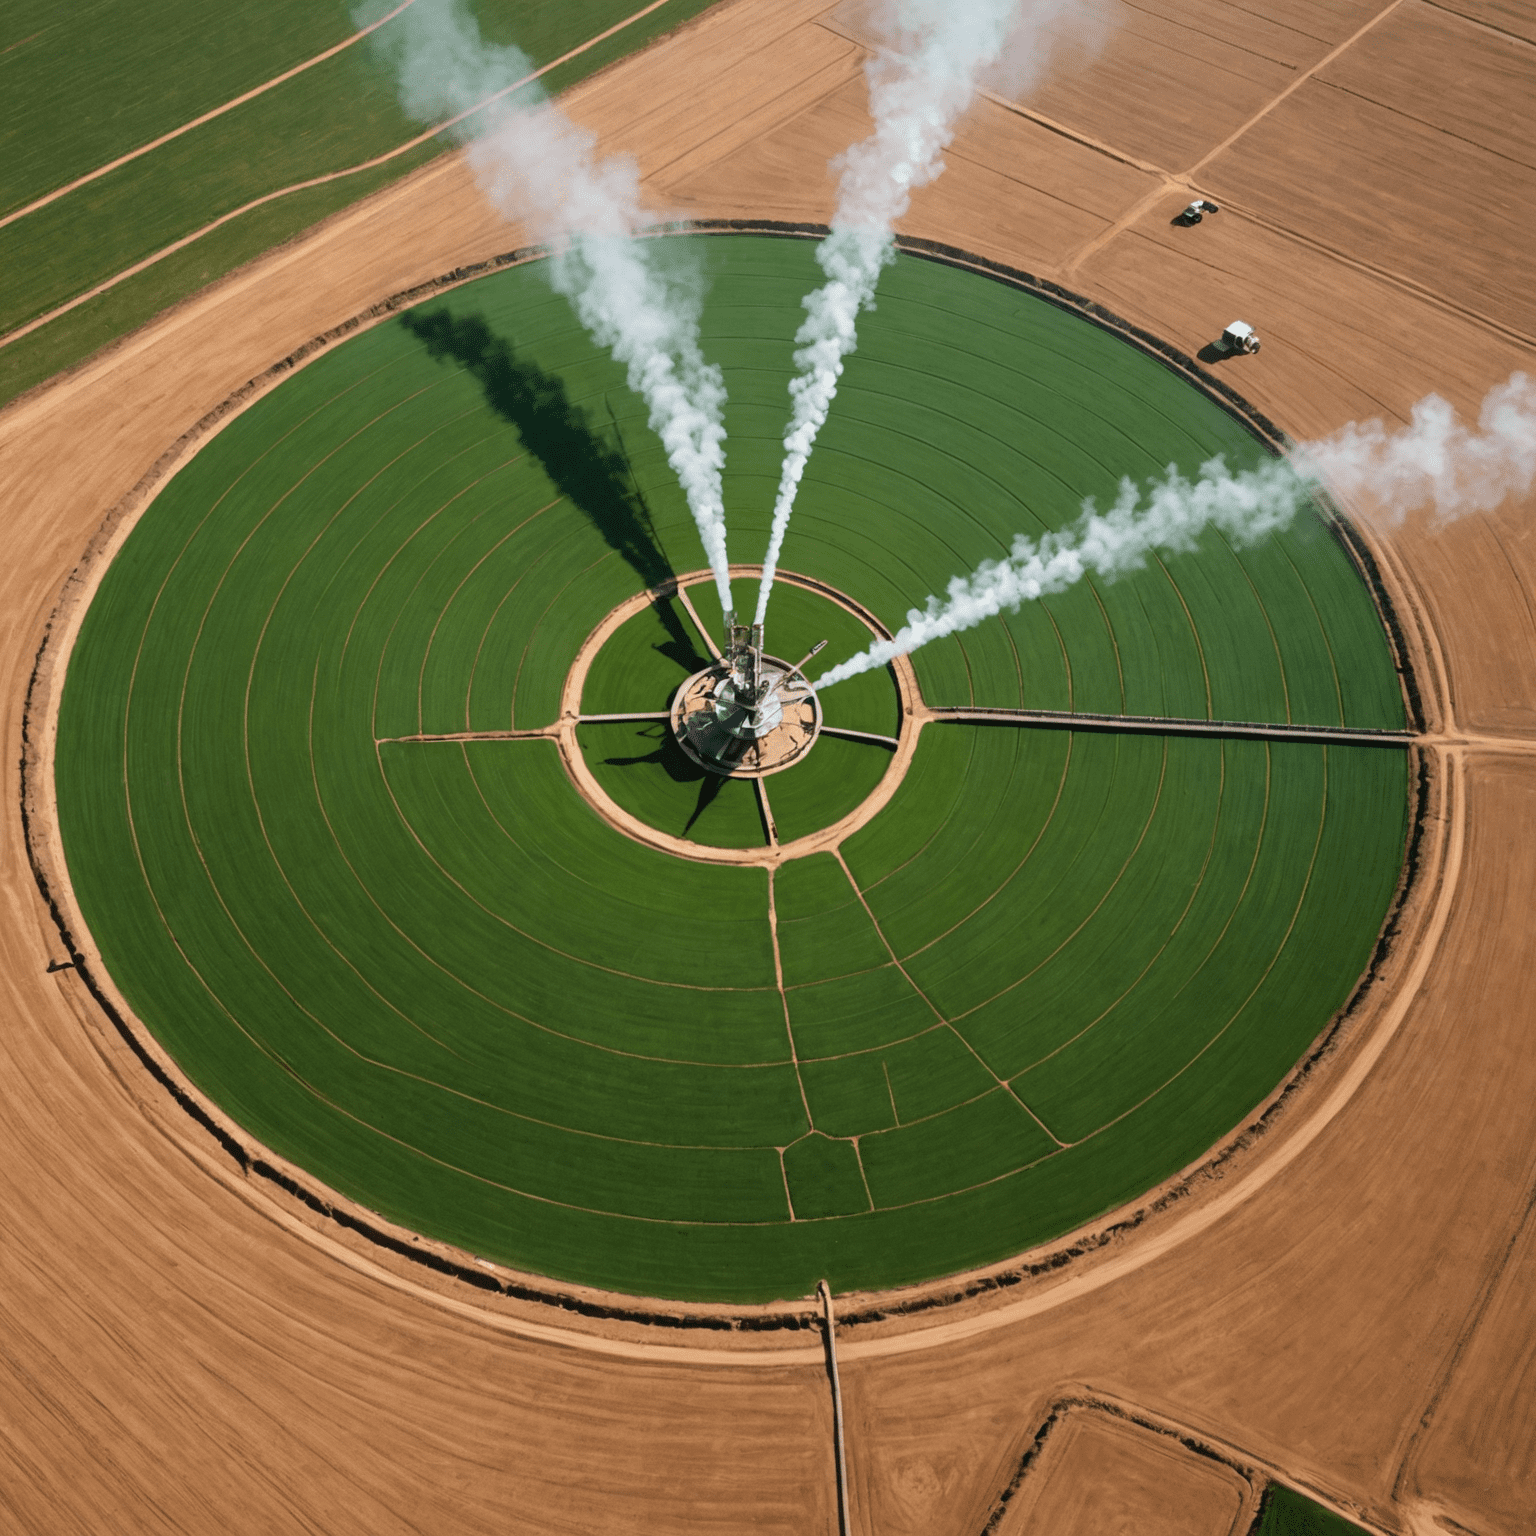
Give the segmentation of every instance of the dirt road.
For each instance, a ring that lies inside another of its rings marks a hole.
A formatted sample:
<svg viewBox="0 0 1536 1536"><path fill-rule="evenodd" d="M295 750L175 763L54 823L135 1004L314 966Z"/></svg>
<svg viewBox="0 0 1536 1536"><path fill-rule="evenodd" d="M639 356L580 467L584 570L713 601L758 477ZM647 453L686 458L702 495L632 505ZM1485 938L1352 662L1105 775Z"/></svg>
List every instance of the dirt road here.
<svg viewBox="0 0 1536 1536"><path fill-rule="evenodd" d="M486 210L459 159L444 159L231 278L0 417L0 686L8 811L0 854L0 1081L0 1510L20 1532L835 1531L830 1396L814 1332L718 1333L600 1320L482 1292L391 1255L243 1170L151 1077L68 971L27 861L18 809L21 720L34 658L66 579L101 524L205 412L297 347L393 292L522 243ZM1083 1445L1108 1436L1123 1510L1146 1510L1145 1485L1190 1489L1187 1519L1162 1511L1159 1532L1241 1527L1265 1475L1280 1475L1383 1531L1516 1533L1536 1506L1536 1301L1527 1282L1536 1169L1536 977L1523 957L1536 889L1536 524L1527 505L1434 532L1414 527L1371 534L1425 688L1430 819L1402 935L1367 999L1267 1132L1181 1199L1075 1264L953 1305L843 1327L839 1342L856 1531L979 1533L1011 1486L1004 1531L1087 1517ZM1531 200L1504 195L1536 80L1536 43L1510 34L1489 5L1276 0L1252 10L1170 0L1160 15L1126 6L1097 58L1068 64L1023 108L991 98L964 124L945 177L921 195L904 229L1057 279L1191 353L1240 316L1264 334L1263 354L1216 365L1249 400L1296 437L1375 413L1399 419L1431 388L1473 408L1488 386L1536 359L1527 307ZM857 23L820 0L738 0L574 93L572 111L641 161L660 206L709 217L826 218L833 193L824 162L864 127ZM1196 190L1223 209L1192 230L1168 222ZM1221 1458L1202 1472L1167 1448L1183 1435ZM1488 210L1475 245L1456 207Z"/></svg>

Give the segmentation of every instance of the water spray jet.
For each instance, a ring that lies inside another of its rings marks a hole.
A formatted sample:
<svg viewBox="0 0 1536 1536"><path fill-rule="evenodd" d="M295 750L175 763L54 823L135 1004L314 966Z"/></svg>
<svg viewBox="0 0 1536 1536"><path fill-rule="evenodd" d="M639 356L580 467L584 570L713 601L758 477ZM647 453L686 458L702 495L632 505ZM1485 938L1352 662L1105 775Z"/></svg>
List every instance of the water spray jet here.
<svg viewBox="0 0 1536 1536"><path fill-rule="evenodd" d="M873 307L881 272L896 258L894 227L910 206L913 193L936 179L945 169L945 153L984 76L1012 52L1013 89L1021 92L1048 56L1056 32L1078 30L1088 14L1071 0L881 0L867 17L875 41L864 66L874 132L833 159L830 168L839 172L838 201L829 232L815 253L827 280L802 301L807 315L796 334L795 377L790 383L791 417L784 434L784 452L755 612L755 622L763 622L793 509L815 442L827 419L849 354L856 349L859 315Z"/></svg>
<svg viewBox="0 0 1536 1536"><path fill-rule="evenodd" d="M647 403L649 425L660 440L684 494L724 605L730 600L723 493L725 383L720 367L704 359L700 336L704 274L684 253L638 237L656 222L644 205L638 165L631 156L598 154L596 134L572 121L542 90L531 60L516 47L487 44L467 0L416 0L410 9L371 37L374 48L394 67L403 111L423 123L449 118L448 132L469 145L467 160L491 206L549 248L545 270L554 289L565 296L591 337L625 367L628 386Z"/></svg>
<svg viewBox="0 0 1536 1536"><path fill-rule="evenodd" d="M1536 486L1536 381L1518 371L1485 395L1475 429L1462 422L1449 402L1433 394L1413 406L1410 424L1392 431L1379 420L1348 425L1326 438L1296 444L1286 455L1234 474L1220 455L1204 463L1192 480L1171 464L1163 478L1143 485L1124 477L1115 504L1103 512L1087 497L1074 524L1036 537L1018 534L1005 558L983 561L972 574L951 579L944 599L930 594L924 608L909 610L904 627L820 676L814 686L822 690L938 639L967 630L1000 613L1064 591L1089 575L1112 581L1142 569L1153 554L1175 555L1193 551L1208 528L1217 530L1235 548L1244 548L1288 526L1318 491L1363 503L1377 527L1394 527L1414 512L1429 511L1435 525L1495 508Z"/></svg>

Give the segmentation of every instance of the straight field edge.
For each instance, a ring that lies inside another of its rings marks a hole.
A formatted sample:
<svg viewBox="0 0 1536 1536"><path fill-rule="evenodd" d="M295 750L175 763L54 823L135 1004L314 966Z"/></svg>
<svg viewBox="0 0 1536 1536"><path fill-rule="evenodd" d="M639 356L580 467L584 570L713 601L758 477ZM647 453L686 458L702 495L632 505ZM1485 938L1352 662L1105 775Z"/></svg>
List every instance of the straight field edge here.
<svg viewBox="0 0 1536 1536"><path fill-rule="evenodd" d="M739 1305L649 1299L550 1279L485 1260L457 1246L425 1238L340 1195L261 1144L194 1086L127 1003L109 975L73 894L59 832L53 774L59 707L71 652L87 609L110 563L161 488L229 422L314 358L419 303L501 270L542 258L547 248L529 246L462 267L390 295L297 348L217 404L176 440L108 512L62 587L35 654L22 715L19 805L25 848L39 894L92 1006L97 1047L110 1058L125 1049L176 1107L193 1152L230 1160L243 1183L308 1228L359 1243L399 1279L434 1284L489 1306L526 1303L570 1332L573 1344L598 1328L631 1325L717 1349L734 1334L744 1359L771 1360L821 1324L815 1297ZM1371 1031L1367 1003L1390 995L1396 978L1394 960L1424 920L1444 862L1449 795L1429 753L1411 747L1415 786L1407 856L1368 968L1347 1001L1284 1080L1245 1120L1198 1159L1141 1197L1014 1258L901 1289L850 1294L837 1326L885 1333L905 1319L984 1300L1083 1266L1238 1173L1302 1119L1300 1099L1313 1097ZM1081 295L957 248L901 237L896 243L909 254L978 273L1027 291L1120 337L1192 383L1278 455L1288 442L1281 430L1188 356ZM1368 586L1391 641L1411 720L1421 729L1420 695L1409 647L1371 547L1337 508L1319 509ZM817 240L829 231L823 225L736 219L668 224L648 234L751 234ZM773 1334L783 1346L764 1350Z"/></svg>

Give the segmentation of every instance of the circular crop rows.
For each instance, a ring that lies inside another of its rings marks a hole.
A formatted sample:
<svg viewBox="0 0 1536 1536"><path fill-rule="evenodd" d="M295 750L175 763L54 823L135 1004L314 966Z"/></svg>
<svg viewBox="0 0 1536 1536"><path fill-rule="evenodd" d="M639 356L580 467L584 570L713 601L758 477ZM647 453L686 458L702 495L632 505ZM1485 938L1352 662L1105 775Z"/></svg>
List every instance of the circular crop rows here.
<svg viewBox="0 0 1536 1536"><path fill-rule="evenodd" d="M647 1295L737 1301L906 1283L1009 1256L1124 1203L1197 1159L1279 1084L1362 976L1398 879L1406 824L1405 755L1374 747L977 723L941 714L976 707L1388 729L1402 726L1400 687L1369 591L1317 517L1243 552L1216 537L1116 584L1081 586L913 656L921 718L904 717L889 672L828 689L815 750L759 787L706 774L681 756L660 717L721 630L712 585L697 580L698 539L643 409L532 263L468 285L332 349L231 422L153 500L103 578L71 655L59 721L56 791L70 876L94 943L124 998L192 1080L245 1129L329 1186L406 1226L535 1273ZM804 485L789 540L768 623L768 648L791 661L825 637L827 666L868 642L859 610L890 627L951 577L1168 463L1250 462L1265 450L1235 419L1138 349L1035 296L975 274L905 256L886 274ZM704 343L730 385L727 502L734 559L762 556L801 297L817 279L807 243L737 235L675 242L710 272ZM574 714L561 721L572 660L608 614L650 589L593 655ZM609 802L678 846L630 837L579 790L575 758Z"/></svg>

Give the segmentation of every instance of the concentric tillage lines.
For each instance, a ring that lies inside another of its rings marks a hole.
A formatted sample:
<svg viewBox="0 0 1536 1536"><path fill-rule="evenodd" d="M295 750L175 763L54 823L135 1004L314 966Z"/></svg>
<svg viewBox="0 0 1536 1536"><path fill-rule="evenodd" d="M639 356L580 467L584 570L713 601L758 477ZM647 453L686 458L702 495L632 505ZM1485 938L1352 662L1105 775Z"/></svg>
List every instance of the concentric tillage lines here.
<svg viewBox="0 0 1536 1536"><path fill-rule="evenodd" d="M534 264L472 285L329 351L230 423L161 490L105 576L70 663L57 758L61 820L76 891L113 980L191 1078L244 1128L328 1185L406 1225L539 1273L660 1295L758 1297L904 1281L1003 1256L1089 1220L1196 1160L1283 1079L1362 974L1400 869L1406 798L1404 754L1365 747L964 723L927 710L957 705L1382 727L1402 724L1389 655L1367 593L1329 532L1314 519L1272 546L1235 553L1217 540L1117 584L1081 588L917 653L917 714L903 720L889 674L869 673L823 695L830 735L767 787L779 843L770 849L751 785L680 772L656 716L707 655L723 616L699 569L696 532L660 447L617 368L586 341ZM861 610L887 624L1022 530L1059 526L1118 479L1223 452L1239 463L1260 451L1231 419L1117 339L983 278L903 258L866 326L802 495L785 562L850 600L786 580L769 607L769 648L793 660L825 637L831 662L867 643ZM733 556L750 559L767 526L799 300L815 269L804 243L734 238L696 243L714 277L704 333L730 384L727 492ZM767 863L679 857L625 835L582 799L562 754L570 741L607 794L687 848L760 850ZM571 660L603 619L650 588L590 662L577 721L559 723ZM857 829L814 841L882 781L899 734L905 775Z"/></svg>
<svg viewBox="0 0 1536 1536"><path fill-rule="evenodd" d="M295 566L294 569L289 571L282 584L282 591L286 591L288 586L299 567ZM256 656L254 654L249 673L249 678L254 679L256 672L257 659L259 655L259 650ZM271 610L269 609L268 613L263 621L262 630L262 634L264 637L271 618ZM247 768L249 776L250 767L248 751L249 747L249 735L247 733ZM318 534L316 540L312 541L305 553L306 557L313 548L315 542L318 542ZM190 674L191 666L189 662L188 671ZM249 685L248 683L247 695L249 698ZM249 712L249 708L247 706L247 716ZM275 609L276 603L275 600L273 606ZM279 597L282 595L280 591ZM254 784L252 786L254 790Z"/></svg>

